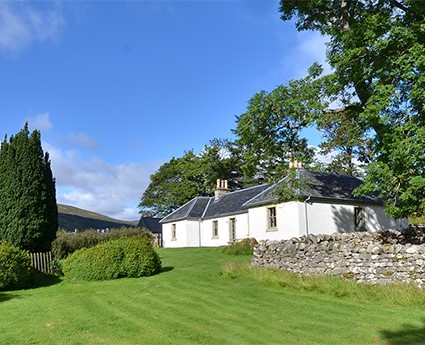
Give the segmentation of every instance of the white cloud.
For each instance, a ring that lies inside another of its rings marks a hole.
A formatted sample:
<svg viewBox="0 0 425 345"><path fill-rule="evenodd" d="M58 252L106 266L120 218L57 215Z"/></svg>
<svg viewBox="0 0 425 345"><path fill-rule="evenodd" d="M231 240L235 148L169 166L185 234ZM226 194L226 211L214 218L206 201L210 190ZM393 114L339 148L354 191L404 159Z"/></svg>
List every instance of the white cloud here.
<svg viewBox="0 0 425 345"><path fill-rule="evenodd" d="M46 112L36 115L37 116L27 118L28 125L30 130L32 131L32 130L36 129L40 131L45 130L49 130L53 127L50 121L50 113Z"/></svg>
<svg viewBox="0 0 425 345"><path fill-rule="evenodd" d="M43 147L50 155L53 173L56 179L57 201L62 204L67 204L122 220L139 220L139 215L137 206L143 193L150 181L150 175L156 171L162 162L136 163L129 163L117 165L110 164L96 157L85 159L78 150L65 151L53 147L47 143L43 143Z"/></svg>
<svg viewBox="0 0 425 345"><path fill-rule="evenodd" d="M65 21L61 13L56 9L36 9L25 2L0 2L0 51L6 52L11 54L15 54L37 41L42 42L48 40L55 40L65 24Z"/></svg>
<svg viewBox="0 0 425 345"><path fill-rule="evenodd" d="M332 70L326 60L326 44L329 40L327 37L323 36L316 32L297 32L296 37L297 43L293 48L286 52L281 61L281 70L278 72L291 77L289 79L297 79L306 76L309 67L315 62L317 62L323 66L325 73L329 73ZM288 39L283 37L285 42Z"/></svg>
<svg viewBox="0 0 425 345"><path fill-rule="evenodd" d="M97 142L88 135L85 133L77 133L71 132L73 133L69 133L67 138L70 144L78 147L82 147L86 148L93 149L97 148L98 146Z"/></svg>

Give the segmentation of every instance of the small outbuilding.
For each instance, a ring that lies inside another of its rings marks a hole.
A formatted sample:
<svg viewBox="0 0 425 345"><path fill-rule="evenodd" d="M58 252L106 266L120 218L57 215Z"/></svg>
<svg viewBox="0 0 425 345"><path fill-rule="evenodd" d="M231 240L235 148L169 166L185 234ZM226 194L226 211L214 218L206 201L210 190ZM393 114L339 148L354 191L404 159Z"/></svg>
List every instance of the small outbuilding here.
<svg viewBox="0 0 425 345"><path fill-rule="evenodd" d="M137 226L138 228L142 228L147 230L151 232L159 246L162 246L162 226L160 223L161 218L149 217L141 217Z"/></svg>

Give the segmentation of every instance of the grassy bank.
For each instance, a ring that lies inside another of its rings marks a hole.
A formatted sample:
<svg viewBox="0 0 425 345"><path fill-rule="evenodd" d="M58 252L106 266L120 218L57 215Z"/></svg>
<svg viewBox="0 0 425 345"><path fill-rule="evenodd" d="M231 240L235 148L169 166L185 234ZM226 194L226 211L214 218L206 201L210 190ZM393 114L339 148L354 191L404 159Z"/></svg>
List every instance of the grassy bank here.
<svg viewBox="0 0 425 345"><path fill-rule="evenodd" d="M227 256L217 248L190 248L186 249L159 249L163 264L163 273L148 278L79 283L63 280L51 285L28 290L0 292L0 344L242 344L425 344L425 294L402 289L388 290L356 290L356 284L348 285L338 280L327 282L301 280L295 276L247 268L248 256ZM404 291L400 296L396 291Z"/></svg>

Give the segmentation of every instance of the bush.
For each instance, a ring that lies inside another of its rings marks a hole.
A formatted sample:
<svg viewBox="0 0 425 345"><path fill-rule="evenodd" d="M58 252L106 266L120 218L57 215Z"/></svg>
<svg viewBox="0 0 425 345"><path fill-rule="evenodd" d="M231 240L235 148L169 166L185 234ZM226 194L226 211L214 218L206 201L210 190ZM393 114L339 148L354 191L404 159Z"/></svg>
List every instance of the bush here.
<svg viewBox="0 0 425 345"><path fill-rule="evenodd" d="M27 251L22 250L7 242L0 242L0 289L4 290L9 289L17 289L25 287L32 277L33 270L30 257Z"/></svg>
<svg viewBox="0 0 425 345"><path fill-rule="evenodd" d="M161 266L161 262L149 239L137 237L132 237L108 241L91 248L79 249L63 261L63 272L66 277L76 280L103 280L127 277L136 277L149 276L159 272Z"/></svg>
<svg viewBox="0 0 425 345"><path fill-rule="evenodd" d="M152 236L147 230L139 228L123 228L119 229L112 229L106 233L102 233L95 230L90 230L74 233L70 233L63 230L58 231L56 239L52 242L52 252L55 259L60 260L65 258L76 251L83 248L90 248L104 242L121 238L136 237L146 238L147 239L152 240Z"/></svg>
<svg viewBox="0 0 425 345"><path fill-rule="evenodd" d="M240 241L232 243L231 245L227 246L223 249L223 253L225 253L231 255L252 255L253 253L254 246L258 243L254 238L247 238Z"/></svg>

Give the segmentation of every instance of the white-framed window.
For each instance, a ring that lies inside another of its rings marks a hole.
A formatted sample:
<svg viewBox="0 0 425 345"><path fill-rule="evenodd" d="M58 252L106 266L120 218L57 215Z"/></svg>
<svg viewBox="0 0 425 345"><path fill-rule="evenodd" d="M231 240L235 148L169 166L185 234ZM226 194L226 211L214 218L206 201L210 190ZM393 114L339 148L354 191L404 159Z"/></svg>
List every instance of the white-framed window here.
<svg viewBox="0 0 425 345"><path fill-rule="evenodd" d="M172 224L171 227L171 240L174 241L177 239L176 236L176 224Z"/></svg>
<svg viewBox="0 0 425 345"><path fill-rule="evenodd" d="M212 223L212 238L216 239L217 238L219 237L218 232L218 220L213 220Z"/></svg>
<svg viewBox="0 0 425 345"><path fill-rule="evenodd" d="M278 227L277 226L276 207L274 206L272 207L268 207L267 210L267 228L270 229L274 230Z"/></svg>
<svg viewBox="0 0 425 345"><path fill-rule="evenodd" d="M354 227L356 231L365 231L366 229L365 221L364 208L362 207L354 207Z"/></svg>
<svg viewBox="0 0 425 345"><path fill-rule="evenodd" d="M229 240L232 241L236 240L236 218L230 218L229 221Z"/></svg>

